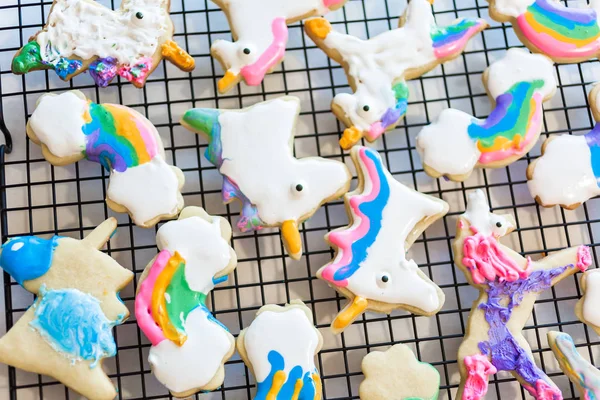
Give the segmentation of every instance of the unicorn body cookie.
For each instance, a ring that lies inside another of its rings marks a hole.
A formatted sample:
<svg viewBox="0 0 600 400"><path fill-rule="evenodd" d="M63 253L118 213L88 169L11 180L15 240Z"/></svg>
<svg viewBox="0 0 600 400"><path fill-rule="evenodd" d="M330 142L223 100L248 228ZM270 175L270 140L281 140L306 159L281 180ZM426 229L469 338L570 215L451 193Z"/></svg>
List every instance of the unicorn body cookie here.
<svg viewBox="0 0 600 400"><path fill-rule="evenodd" d="M480 296L473 304L469 318L467 332L458 352L458 362L462 379L457 398L473 400L485 398L489 376L499 371L509 371L534 398L539 399L562 400L561 391L535 363L529 346L521 332L532 311L535 301L540 294L568 276L586 269L591 263L589 249L583 246L566 249L536 261L524 257L499 243L498 239L512 231L515 226L512 216L491 213L483 191L477 190L469 195L467 210L459 219L457 226L457 236L453 246L455 263L464 273L469 283L480 290Z"/></svg>
<svg viewBox="0 0 600 400"><path fill-rule="evenodd" d="M28 291L37 295L36 301L0 340L0 362L35 373L49 375L91 400L112 400L117 394L114 385L102 368L103 358L115 356L117 348L112 332L113 327L122 323L129 315L128 309L121 301L117 293L133 279L132 272L121 267L114 259L100 251L118 227L115 218L109 218L82 240L56 236L46 239L30 236L9 239L0 250L0 266Z"/></svg>
<svg viewBox="0 0 600 400"><path fill-rule="evenodd" d="M520 40L533 52L544 54L558 63L577 63L596 57L600 54L600 29L598 21L598 11L600 11L600 3L596 0L590 0L588 8L567 7L562 2L551 0L489 0L490 6L489 13L492 18L499 22L510 22Z"/></svg>
<svg viewBox="0 0 600 400"><path fill-rule="evenodd" d="M370 142L374 141L386 131L394 128L406 112L408 97L408 90L405 80L417 78L442 63L450 60L461 54L469 39L488 26L484 20L461 19L447 27L437 27L430 4L427 0L411 0L400 23L399 28L381 34L368 40L364 40L332 30L331 24L323 18L313 19L306 22L305 29L310 38L334 60L344 67L350 85L354 93L350 94L345 93L336 95L332 103L332 110L347 127L339 144L345 149L349 149L364 136Z"/></svg>
<svg viewBox="0 0 600 400"><path fill-rule="evenodd" d="M99 104L91 102L80 91L70 91L59 95L47 94L39 98L36 109L27 123L27 134L32 141L42 147L42 153L45 159L55 166L64 166L86 158L91 161L100 163L111 175L106 200L109 207L116 212L127 212L138 227L151 227L161 220L175 217L183 207L183 199L180 190L184 182L184 176L180 169L166 163L163 145L157 130L150 121L136 111L124 106L112 104Z"/></svg>
<svg viewBox="0 0 600 400"><path fill-rule="evenodd" d="M330 324L335 333L341 332L366 310L388 313L395 309L400 308L422 315L434 315L444 304L444 295L440 288L421 272L414 260L407 260L405 253L424 230L448 211L448 204L441 200L410 189L395 180L385 168L378 153L365 147L355 146L350 153L359 175L359 187L354 191L346 194L344 199L351 225L328 233L325 239L338 251L334 260L320 269L316 275L352 301Z"/></svg>
<svg viewBox="0 0 600 400"><path fill-rule="evenodd" d="M552 62L546 57L529 53L521 49L511 48L502 59L495 62L484 72L483 81L495 105L494 109L485 120L481 120L461 111L450 108L443 110L435 122L423 128L417 137L416 146L421 156L425 172L435 178L445 176L454 181L465 181L475 168L497 168L505 166L521 158L535 145L542 129L543 115L542 103L552 97L557 87Z"/></svg>
<svg viewBox="0 0 600 400"><path fill-rule="evenodd" d="M300 110L299 99L294 97L282 97L239 110L193 109L185 113L181 121L182 125L195 132L204 134L210 142L205 157L215 165L224 178L222 193L225 204L237 199L243 203L242 215L237 225L243 232L280 225L285 246L291 258L300 259L302 252L302 244L297 225L306 220L324 203L345 193L349 188L351 177L345 165L337 161L316 157L311 157L299 160L294 157L292 151L295 126Z"/></svg>
<svg viewBox="0 0 600 400"><path fill-rule="evenodd" d="M284 58L288 37L288 29L287 25L312 16L322 15L328 12L342 7L347 0L213 0L227 15L234 42L219 39L211 46L211 55L219 61L225 71L225 75L218 83L218 89L220 93L226 93L243 79L250 86L260 85L266 74L270 73Z"/></svg>
<svg viewBox="0 0 600 400"><path fill-rule="evenodd" d="M531 193L538 203L546 207L551 207L558 204L567 209L575 209L589 199L600 194L600 122L600 112L598 108L600 104L600 84L589 93L589 101L594 117L597 122L593 129L585 135L573 135L567 134L550 136L544 143L541 150L542 156L528 165L527 172L528 186Z"/></svg>
<svg viewBox="0 0 600 400"><path fill-rule="evenodd" d="M600 304L600 269L593 269L586 272L582 275L580 283L584 294L582 298L577 303L575 309L575 313L580 320L594 329L597 334L600 334L600 310L598 305Z"/></svg>
<svg viewBox="0 0 600 400"><path fill-rule="evenodd" d="M320 400L322 395L322 388L319 373L314 362L314 358L321 348L323 343L323 338L319 332L314 326L312 312L299 300L295 300L283 307L275 305L266 305L260 308L255 319L248 328L241 331L237 339L237 348L242 359L254 375L257 383L257 391L254 400L269 400L273 399L286 400Z"/></svg>
<svg viewBox="0 0 600 400"><path fill-rule="evenodd" d="M33 36L26 45L17 52L12 63L12 71L17 74L24 74L33 70L54 69L60 78L66 81L87 70L98 86L106 86L118 75L131 82L138 87L142 87L150 73L156 68L163 58L167 59L184 71L194 70L194 59L177 45L172 39L174 29L169 14L171 0L124 0L119 10L113 11L93 0L54 0L47 22L44 28Z"/></svg>
<svg viewBox="0 0 600 400"><path fill-rule="evenodd" d="M217 283L224 281L237 264L236 254L229 245L231 227L224 218L210 216L200 207L187 207L182 211L179 220L166 223L157 232L157 244L160 252L146 268L141 278L135 302L136 319L138 324L152 344L148 360L154 374L176 397L188 397L199 391L213 390L222 385L224 377L224 363L233 355L235 344L233 337L223 325L213 317L205 305L205 298Z"/></svg>

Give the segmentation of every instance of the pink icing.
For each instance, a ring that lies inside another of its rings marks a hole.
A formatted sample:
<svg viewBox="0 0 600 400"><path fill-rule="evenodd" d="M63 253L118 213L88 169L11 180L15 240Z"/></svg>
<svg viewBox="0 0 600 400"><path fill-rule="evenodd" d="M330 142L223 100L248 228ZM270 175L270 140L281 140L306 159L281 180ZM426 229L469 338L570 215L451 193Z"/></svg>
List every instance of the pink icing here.
<svg viewBox="0 0 600 400"><path fill-rule="evenodd" d="M337 281L332 277L340 266L348 265L352 259L352 243L366 235L370 227L370 221L359 208L360 204L372 201L378 196L380 189L380 185L379 176L376 167L366 155L366 149L362 147L359 151L359 157L366 171L364 175L364 180L368 179L371 183L371 192L350 197L349 203L356 220L360 221L358 225L354 225L350 228L339 231L334 231L329 234L328 239L332 244L338 247L338 252L341 253L341 259L332 263L323 270L321 277L325 280L331 282L340 287L344 287L348 284L347 280Z"/></svg>
<svg viewBox="0 0 600 400"><path fill-rule="evenodd" d="M478 161L483 164L504 160L514 155L523 155L523 149L534 140L536 140L537 136L541 129L542 119L542 106L541 106L543 99L541 93L537 92L533 94L533 99L535 103L535 110L529 125L529 128L524 138L521 142L519 148L512 147L508 149L481 153Z"/></svg>
<svg viewBox="0 0 600 400"><path fill-rule="evenodd" d="M465 238L463 245L463 264L469 269L474 283L478 284L482 284L487 281L493 281L498 277L500 281L514 281L520 278L526 278L530 272L520 269L516 262L504 254L502 250L499 246L495 238L478 233Z"/></svg>
<svg viewBox="0 0 600 400"><path fill-rule="evenodd" d="M323 4L327 7L329 8L335 5L338 5L344 2L346 0L323 0Z"/></svg>
<svg viewBox="0 0 600 400"><path fill-rule="evenodd" d="M465 357L463 361L468 373L468 375L464 385L462 400L478 400L483 398L487 392L488 388L488 376L494 374L498 371L491 363L486 356L479 354Z"/></svg>
<svg viewBox="0 0 600 400"><path fill-rule="evenodd" d="M134 114L131 117L135 123L136 126L144 143L146 151L147 151L150 158L153 159L158 153L158 145L156 140L155 129L151 122L141 116L142 115ZM126 113L131 113L131 109L127 107L121 105L113 104L110 105L114 107L122 110L128 112Z"/></svg>
<svg viewBox="0 0 600 400"><path fill-rule="evenodd" d="M592 263L592 259L589 248L586 246L580 246L577 251L577 261L576 266L579 270L583 272L587 270L587 269Z"/></svg>
<svg viewBox="0 0 600 400"><path fill-rule="evenodd" d="M274 38L273 42L258 59L257 61L250 65L245 66L241 69L241 73L248 85L253 86L260 85L266 73L284 57L286 44L288 39L288 31L286 19L282 17L275 19L272 24L272 30Z"/></svg>
<svg viewBox="0 0 600 400"><path fill-rule="evenodd" d="M535 384L535 388L532 386L524 385L524 388L534 397L538 400L562 400L563 398L561 391L556 387L552 385L541 379L538 379Z"/></svg>
<svg viewBox="0 0 600 400"><path fill-rule="evenodd" d="M385 131L385 129L380 121L377 122L372 124L369 129L367 135L370 140L374 140L380 137Z"/></svg>
<svg viewBox="0 0 600 400"><path fill-rule="evenodd" d="M465 47L467 42L473 36L480 30L481 26L480 25L476 25L469 28L462 38L456 41L451 42L443 46L434 49L434 54L437 59L441 59L449 57L457 53L461 49Z"/></svg>
<svg viewBox="0 0 600 400"><path fill-rule="evenodd" d="M524 36L533 42L536 47L544 53L552 57L558 57L571 58L575 56L578 57L590 57L596 54L600 51L600 42L596 41L592 42L585 46L578 48L574 43L566 43L558 40L545 33L535 31L527 21L524 13L517 18L517 23Z"/></svg>
<svg viewBox="0 0 600 400"><path fill-rule="evenodd" d="M129 81L134 83L143 84L145 79L152 68L152 61L153 61L151 57L144 57L133 65L129 65L120 67L117 71L119 75ZM135 71L135 76L134 74L132 71Z"/></svg>
<svg viewBox="0 0 600 400"><path fill-rule="evenodd" d="M170 259L171 255L168 250L163 250L158 255L155 261L151 267L148 276L141 284L135 299L135 313L138 325L151 342L154 347L165 339L164 335L161 329L156 323L151 314L151 302L152 294L156 280Z"/></svg>

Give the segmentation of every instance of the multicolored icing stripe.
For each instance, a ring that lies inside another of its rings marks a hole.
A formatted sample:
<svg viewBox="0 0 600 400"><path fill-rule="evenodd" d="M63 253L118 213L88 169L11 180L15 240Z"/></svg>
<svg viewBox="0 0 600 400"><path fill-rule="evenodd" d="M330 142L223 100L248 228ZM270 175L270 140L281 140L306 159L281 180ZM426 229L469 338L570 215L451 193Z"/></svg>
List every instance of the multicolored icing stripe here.
<svg viewBox="0 0 600 400"><path fill-rule="evenodd" d="M486 23L482 20L463 19L460 21L446 27L440 27L434 26L430 34L433 44L434 54L437 59L444 59L451 56L464 48L469 39L482 30Z"/></svg>
<svg viewBox="0 0 600 400"><path fill-rule="evenodd" d="M370 190L366 191L361 194L352 196L349 200L349 205L358 223L350 228L339 231L334 231L329 234L328 240L338 248L338 255L335 260L322 271L321 277L327 281L339 287L347 286L349 278L360 268L361 264L367 257L369 247L374 243L381 228L382 215L390 195L390 187L385 175L385 171L379 154L374 150L363 148L357 153L362 165L363 173L367 175L365 182L371 182Z"/></svg>
<svg viewBox="0 0 600 400"><path fill-rule="evenodd" d="M584 135L587 144L590 150L591 156L591 160L592 169L597 181L597 184L600 188L600 124L596 124L592 130L588 133Z"/></svg>
<svg viewBox="0 0 600 400"><path fill-rule="evenodd" d="M100 104L89 102L89 109L84 117L86 124L81 128L86 136L86 146L85 155L91 161L98 162L109 171L113 170L123 173L126 169L150 162L159 152L159 145L155 136L154 129L142 115L124 106L112 104Z"/></svg>
<svg viewBox="0 0 600 400"><path fill-rule="evenodd" d="M527 40L544 53L552 57L563 58L578 58L595 56L600 50L600 29L598 25L596 10L589 8L584 9L567 7L551 0L537 0L528 7L525 13L517 17L517 25Z"/></svg>
<svg viewBox="0 0 600 400"><path fill-rule="evenodd" d="M35 69L54 69L56 73L61 79L65 80L68 76L73 74L82 68L83 63L79 60L73 60L63 57L59 57L55 63L51 63L43 60L41 56L41 51L39 43L34 40L29 42L22 48L17 56L13 59L12 66L12 70L14 73L23 74ZM53 51L52 49L46 49L47 53Z"/></svg>
<svg viewBox="0 0 600 400"><path fill-rule="evenodd" d="M285 359L279 352L272 350L268 355L268 361L271 367L270 373L262 382L258 382L255 400L291 399L304 400L319 400L321 397L321 381L317 370L311 371L303 371L302 367L298 365L293 367L287 375L284 371L285 367Z"/></svg>
<svg viewBox="0 0 600 400"><path fill-rule="evenodd" d="M516 154L522 154L524 148L534 140L541 127L542 119L542 106L543 98L539 91L544 85L544 80L535 80L531 82L519 82L515 84L505 93L497 97L496 106L489 116L483 122L475 118L468 128L469 137L477 142L478 149L481 153L479 162L484 164L505 159Z"/></svg>
<svg viewBox="0 0 600 400"><path fill-rule="evenodd" d="M380 137L389 127L393 125L406 114L408 103L409 90L405 80L393 86L392 88L396 102L395 106L386 110L380 121L373 123L366 134L367 138L371 141L373 141Z"/></svg>

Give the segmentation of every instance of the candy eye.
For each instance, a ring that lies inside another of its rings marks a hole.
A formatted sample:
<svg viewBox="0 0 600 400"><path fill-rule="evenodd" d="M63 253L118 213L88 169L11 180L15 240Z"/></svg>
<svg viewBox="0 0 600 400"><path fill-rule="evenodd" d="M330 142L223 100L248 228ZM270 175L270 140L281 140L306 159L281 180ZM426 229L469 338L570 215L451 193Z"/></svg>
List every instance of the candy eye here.
<svg viewBox="0 0 600 400"><path fill-rule="evenodd" d="M363 111L367 112L370 111L370 106L368 105L364 105L363 107Z"/></svg>
<svg viewBox="0 0 600 400"><path fill-rule="evenodd" d="M249 55L251 52L252 51L248 48L244 48L243 51L244 54Z"/></svg>
<svg viewBox="0 0 600 400"><path fill-rule="evenodd" d="M501 228L502 227L502 223L500 222L496 222L496 227Z"/></svg>
<svg viewBox="0 0 600 400"><path fill-rule="evenodd" d="M297 197L303 196L307 191L307 187L305 182L301 181L300 181L293 183L290 188L291 194L292 192L292 196Z"/></svg>
<svg viewBox="0 0 600 400"><path fill-rule="evenodd" d="M377 277L377 285L381 288L385 288L390 284L391 280L391 276L386 272L381 272Z"/></svg>
<svg viewBox="0 0 600 400"><path fill-rule="evenodd" d="M298 184L295 186L295 190L298 192L301 192L304 188L302 184Z"/></svg>
<svg viewBox="0 0 600 400"><path fill-rule="evenodd" d="M142 12L138 11L135 15L136 18L140 20L143 19L144 16Z"/></svg>

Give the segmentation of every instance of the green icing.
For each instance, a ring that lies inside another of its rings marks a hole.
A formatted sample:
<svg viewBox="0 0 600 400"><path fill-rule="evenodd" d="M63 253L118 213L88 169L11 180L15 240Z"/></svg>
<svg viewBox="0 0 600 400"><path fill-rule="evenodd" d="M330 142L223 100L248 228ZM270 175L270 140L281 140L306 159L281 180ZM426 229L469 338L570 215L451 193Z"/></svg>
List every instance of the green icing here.
<svg viewBox="0 0 600 400"><path fill-rule="evenodd" d="M51 66L44 64L41 57L39 44L35 40L26 44L14 58L12 64L12 71L15 73L23 74L28 72L34 69L46 68L47 69L51 68Z"/></svg>
<svg viewBox="0 0 600 400"><path fill-rule="evenodd" d="M404 99L408 99L409 94L409 90L407 84L403 81L393 86L393 89L396 100Z"/></svg>
<svg viewBox="0 0 600 400"><path fill-rule="evenodd" d="M179 332L185 332L184 323L189 313L194 309L205 302L206 295L200 292L193 291L189 286L185 278L185 264L181 263L173 276L171 281L166 291L166 306L168 315L171 322Z"/></svg>

